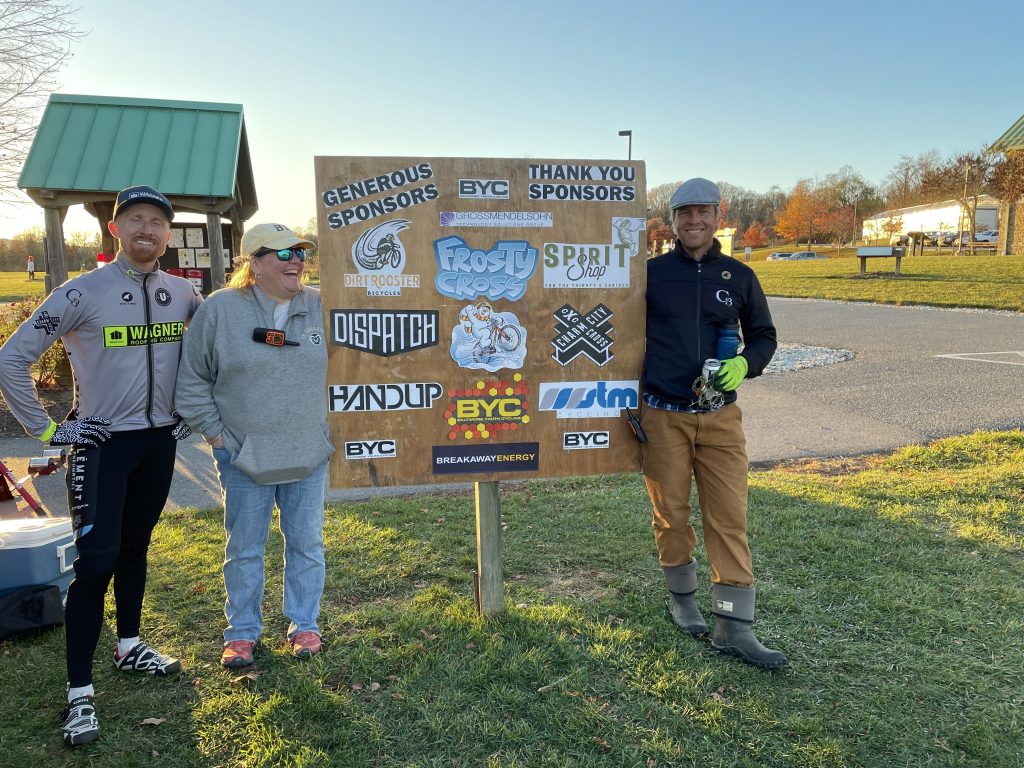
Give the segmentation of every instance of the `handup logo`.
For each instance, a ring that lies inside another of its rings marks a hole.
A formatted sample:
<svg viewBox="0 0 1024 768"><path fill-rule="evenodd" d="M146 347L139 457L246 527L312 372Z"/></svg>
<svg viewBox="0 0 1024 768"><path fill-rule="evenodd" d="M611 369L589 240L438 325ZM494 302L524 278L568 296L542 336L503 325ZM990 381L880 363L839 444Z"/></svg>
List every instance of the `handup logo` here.
<svg viewBox="0 0 1024 768"><path fill-rule="evenodd" d="M622 408L629 407L636 408L638 403L638 381L602 381L541 383L539 391L539 411L555 411L558 418L618 417Z"/></svg>
<svg viewBox="0 0 1024 768"><path fill-rule="evenodd" d="M515 301L525 293L528 281L535 271L538 263L538 250L523 240L504 240L496 242L490 250L473 249L462 237L453 236L435 240L434 246L437 268L435 287L443 295L459 299L472 300L482 295L491 300L504 298Z"/></svg>

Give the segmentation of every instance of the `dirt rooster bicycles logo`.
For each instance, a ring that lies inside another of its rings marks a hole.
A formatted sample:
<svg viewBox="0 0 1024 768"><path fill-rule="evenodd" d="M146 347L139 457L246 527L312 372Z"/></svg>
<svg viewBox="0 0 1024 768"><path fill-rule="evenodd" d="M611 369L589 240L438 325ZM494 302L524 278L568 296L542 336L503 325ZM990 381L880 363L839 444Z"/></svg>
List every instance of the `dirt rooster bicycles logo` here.
<svg viewBox="0 0 1024 768"><path fill-rule="evenodd" d="M419 287L419 275L404 275L406 260L405 248L397 235L410 227L410 220L394 219L383 222L364 231L352 246L352 259L358 273L345 275L345 287L366 287L367 295L382 296L399 296L403 287Z"/></svg>

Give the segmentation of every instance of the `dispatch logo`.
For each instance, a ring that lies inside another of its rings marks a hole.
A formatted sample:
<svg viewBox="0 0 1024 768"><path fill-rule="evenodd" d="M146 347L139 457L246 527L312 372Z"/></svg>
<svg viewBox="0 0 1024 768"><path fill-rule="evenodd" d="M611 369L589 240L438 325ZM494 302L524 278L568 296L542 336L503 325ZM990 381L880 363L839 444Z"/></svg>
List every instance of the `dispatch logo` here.
<svg viewBox="0 0 1024 768"><path fill-rule="evenodd" d="M431 408L435 400L443 395L444 389L441 384L434 382L418 382L420 383L384 384L352 384L330 385L328 389L328 403L330 412L370 412L421 409Z"/></svg>
<svg viewBox="0 0 1024 768"><path fill-rule="evenodd" d="M449 390L449 403L443 415L449 427L448 438L453 441L461 437L469 440L494 438L504 432L513 432L530 422L529 388L522 380L521 374L515 373L509 379L479 380L471 387Z"/></svg>
<svg viewBox="0 0 1024 768"><path fill-rule="evenodd" d="M439 314L438 310L381 310L337 309L331 311L332 344L384 357L391 356L437 345L439 341L438 320Z"/></svg>
<svg viewBox="0 0 1024 768"><path fill-rule="evenodd" d="M556 319L556 335L551 343L554 349L551 357L564 367L582 354L599 366L603 366L614 357L611 351L613 329L611 323L612 311L603 304L599 304L583 315L568 303L553 312Z"/></svg>
<svg viewBox="0 0 1024 768"><path fill-rule="evenodd" d="M540 400L539 411L554 411L557 418L597 418L619 417L622 408L628 407L637 408L639 392L638 380L631 381L596 381L541 383L539 395Z"/></svg>
<svg viewBox="0 0 1024 768"><path fill-rule="evenodd" d="M33 328L44 331L47 336L54 335L59 326L60 320L60 316L51 316L48 312L44 310L36 317L33 323Z"/></svg>
<svg viewBox="0 0 1024 768"><path fill-rule="evenodd" d="M537 471L539 467L539 443L510 443L497 445L432 446L432 474L466 474L500 472Z"/></svg>

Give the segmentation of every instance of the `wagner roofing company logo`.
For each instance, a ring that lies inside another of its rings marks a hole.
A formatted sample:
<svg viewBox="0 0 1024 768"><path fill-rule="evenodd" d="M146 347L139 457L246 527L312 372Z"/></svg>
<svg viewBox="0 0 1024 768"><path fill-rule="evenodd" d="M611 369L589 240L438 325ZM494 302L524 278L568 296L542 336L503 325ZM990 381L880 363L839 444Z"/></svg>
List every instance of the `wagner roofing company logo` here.
<svg viewBox="0 0 1024 768"><path fill-rule="evenodd" d="M392 219L373 226L363 232L352 246L351 254L357 273L346 273L344 280L345 287L366 287L368 296L400 296L402 288L418 288L420 284L419 275L405 275L406 257L405 248L398 236L399 233L409 228L410 222L404 219Z"/></svg>
<svg viewBox="0 0 1024 768"><path fill-rule="evenodd" d="M515 373L508 379L487 381L479 380L470 388L449 390L450 402L443 415L449 427L448 438L454 440L460 437L471 440L492 438L503 432L513 432L530 421L528 396L529 388L522 380L521 374Z"/></svg>
<svg viewBox="0 0 1024 768"><path fill-rule="evenodd" d="M437 345L439 341L438 322L439 311L435 310L381 310L335 309L331 311L332 344L384 357L391 356Z"/></svg>
<svg viewBox="0 0 1024 768"><path fill-rule="evenodd" d="M541 383L539 393L539 411L554 411L557 418L570 418L619 417L622 408L629 407L636 408L638 403L638 381L594 381Z"/></svg>
<svg viewBox="0 0 1024 768"><path fill-rule="evenodd" d="M510 443L497 445L432 446L432 474L468 474L498 472L537 471L539 467L539 443Z"/></svg>

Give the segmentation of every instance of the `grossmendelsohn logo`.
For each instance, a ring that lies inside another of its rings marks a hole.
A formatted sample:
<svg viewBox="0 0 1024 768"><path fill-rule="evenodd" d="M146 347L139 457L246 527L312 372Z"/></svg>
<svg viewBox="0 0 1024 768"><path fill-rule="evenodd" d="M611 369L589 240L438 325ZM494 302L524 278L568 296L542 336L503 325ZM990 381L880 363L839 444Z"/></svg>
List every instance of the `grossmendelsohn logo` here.
<svg viewBox="0 0 1024 768"><path fill-rule="evenodd" d="M182 321L134 325L104 326L104 347L129 347L168 342L180 342L184 333L185 325Z"/></svg>

